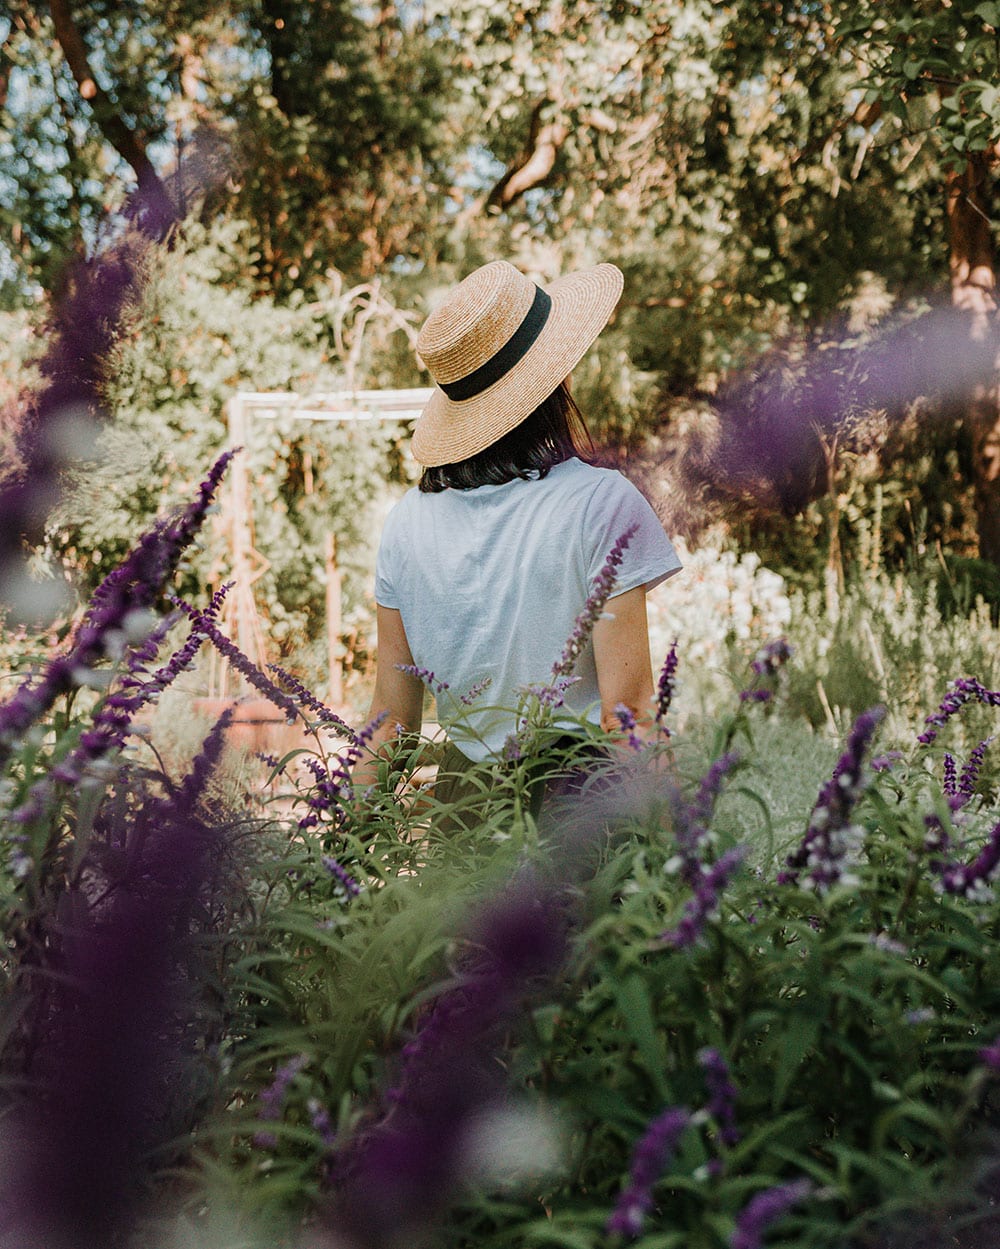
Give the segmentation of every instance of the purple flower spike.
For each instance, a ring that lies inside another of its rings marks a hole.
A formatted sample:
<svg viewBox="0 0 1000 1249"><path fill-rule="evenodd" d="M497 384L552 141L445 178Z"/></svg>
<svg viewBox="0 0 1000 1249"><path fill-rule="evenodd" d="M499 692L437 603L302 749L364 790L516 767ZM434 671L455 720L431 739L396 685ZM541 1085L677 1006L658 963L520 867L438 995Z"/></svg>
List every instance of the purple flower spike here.
<svg viewBox="0 0 1000 1249"><path fill-rule="evenodd" d="M757 679L764 678L773 681L779 670L792 656L793 650L785 638L779 638L768 643L759 650L751 663L751 669ZM741 691L739 697L741 704L770 702L774 694L772 689L759 686L755 681L750 687Z"/></svg>
<svg viewBox="0 0 1000 1249"><path fill-rule="evenodd" d="M638 530L638 524L633 524L615 542L594 582L589 595L559 659L552 668L552 679L572 675L578 659L591 636L594 628L615 588L617 572L631 539Z"/></svg>
<svg viewBox="0 0 1000 1249"><path fill-rule="evenodd" d="M992 1045L982 1048L978 1051L977 1056L980 1062L994 1074L1000 1074L1000 1038L997 1038Z"/></svg>
<svg viewBox="0 0 1000 1249"><path fill-rule="evenodd" d="M279 1068L271 1085L260 1093L259 1098L260 1107L258 1118L264 1121L277 1122L281 1117L290 1084L309 1062L308 1055L300 1054ZM256 1133L254 1137L254 1144L262 1148L274 1148L277 1144L277 1139L272 1131L263 1130Z"/></svg>
<svg viewBox="0 0 1000 1249"><path fill-rule="evenodd" d="M764 645L758 652L751 664L752 671L759 676L773 676L793 655L793 649L785 638L778 638Z"/></svg>
<svg viewBox="0 0 1000 1249"><path fill-rule="evenodd" d="M653 1205L653 1188L671 1160L681 1136L690 1122L691 1116L687 1109L682 1107L671 1107L654 1119L636 1146L632 1158L628 1183L619 1196L614 1209L606 1222L605 1229L608 1234L617 1234L635 1240L641 1233L647 1215Z"/></svg>
<svg viewBox="0 0 1000 1249"><path fill-rule="evenodd" d="M478 915L453 980L429 1006L402 1052L396 1087L385 1094L386 1115L347 1145L335 1161L340 1193L337 1228L351 1244L379 1246L429 1243L427 1233L466 1174L467 1158L462 1142L483 1114L503 1104L503 1064L497 1059L508 1032L522 1014L527 994L559 970L567 953L565 915L557 894L526 872Z"/></svg>
<svg viewBox="0 0 1000 1249"><path fill-rule="evenodd" d="M627 738L630 748L638 752L642 750L644 745L642 738L637 733L637 723L634 713L624 704L620 703L614 707L614 712L623 732L627 733Z"/></svg>
<svg viewBox="0 0 1000 1249"><path fill-rule="evenodd" d="M876 707L858 717L849 734L845 750L838 762L831 778L821 790L805 835L798 849L786 858L786 867L778 874L778 883L795 885L804 873L812 889L823 892L839 883L850 884L853 879L845 869L851 866L864 840L864 828L851 823L851 813L863 790L862 770L865 752L885 713L884 708Z"/></svg>
<svg viewBox="0 0 1000 1249"><path fill-rule="evenodd" d="M678 642L675 638L669 649L658 679L656 703L655 721L668 736L670 731L662 722L670 708L676 689L676 674L678 663Z"/></svg>
<svg viewBox="0 0 1000 1249"><path fill-rule="evenodd" d="M993 885L1000 873L1000 821L991 830L986 843L976 858L969 864L937 861L931 863L931 867L939 876L939 887L943 892L956 896L960 896L975 902L990 902L994 895Z"/></svg>
<svg viewBox="0 0 1000 1249"><path fill-rule="evenodd" d="M0 764L7 757L15 741L52 706L59 696L73 689L81 675L108 658L119 659L129 642L147 640L132 638L137 625L147 621L150 610L163 592L186 547L191 543L205 519L209 504L234 453L230 451L221 455L200 487L193 502L177 516L157 522L95 590L86 613L67 652L50 661L37 681L26 681L0 709Z"/></svg>
<svg viewBox="0 0 1000 1249"><path fill-rule="evenodd" d="M928 727L916 739L923 744L930 744L936 739L938 730L970 700L976 699L985 705L993 707L1000 707L1000 691L990 691L974 678L958 678L951 683L948 692L936 711L925 718L925 723Z"/></svg>
<svg viewBox="0 0 1000 1249"><path fill-rule="evenodd" d="M299 820L299 828L303 830L316 827L324 815L332 815L335 823L339 825L345 821L353 796L352 769L365 753L374 734L386 718L388 712L381 712L357 733L353 735L354 739L344 753L332 760L329 770L316 758L306 757L306 765L314 776L316 783L306 801L311 813Z"/></svg>
<svg viewBox="0 0 1000 1249"><path fill-rule="evenodd" d="M311 692L302 682L277 664L267 665L289 689L302 705L314 712L318 719L324 726L341 735L354 739L353 730L337 715Z"/></svg>
<svg viewBox="0 0 1000 1249"><path fill-rule="evenodd" d="M295 701L281 690L223 633L209 613L197 610L178 597L172 596L171 601L188 615L195 627L232 665L239 672L267 699L284 712L288 723L293 724L301 714Z"/></svg>
<svg viewBox="0 0 1000 1249"><path fill-rule="evenodd" d="M337 860L330 856L323 856L321 861L324 868L338 883L348 898L358 896L361 891L358 883L340 864Z"/></svg>
<svg viewBox="0 0 1000 1249"><path fill-rule="evenodd" d="M704 1071L709 1093L708 1113L718 1126L720 1140L729 1148L734 1147L742 1138L736 1123L735 1110L739 1090L732 1081L729 1066L716 1048L705 1048L698 1053L698 1060Z"/></svg>
<svg viewBox="0 0 1000 1249"><path fill-rule="evenodd" d="M681 876L690 886L698 883L702 876L701 848L712 814L715 802L724 779L741 758L737 752L728 752L715 760L701 781L697 792L690 804L678 798L674 814L674 834L680 859Z"/></svg>
<svg viewBox="0 0 1000 1249"><path fill-rule="evenodd" d="M688 902L677 926L661 934L660 940L678 949L689 948L701 938L706 923L718 914L721 895L748 852L745 846L729 849L709 868L702 868L702 876L695 888L694 895Z"/></svg>
<svg viewBox="0 0 1000 1249"><path fill-rule="evenodd" d="M460 696L461 703L465 705L471 705L490 685L492 681L491 677L487 676L476 682L465 694Z"/></svg>
<svg viewBox="0 0 1000 1249"><path fill-rule="evenodd" d="M987 749L993 740L992 735L980 742L971 754L958 781L954 794L959 801L959 806L963 806L975 795L975 787L979 777Z"/></svg>
<svg viewBox="0 0 1000 1249"><path fill-rule="evenodd" d="M311 1124L314 1130L328 1149L334 1145L336 1139L329 1113L319 1100L311 1097L307 1103Z"/></svg>
<svg viewBox="0 0 1000 1249"><path fill-rule="evenodd" d="M394 665L398 670L419 680L423 683L435 694L441 694L449 689L448 683L437 679L434 673L426 668L415 665L398 664Z"/></svg>
<svg viewBox="0 0 1000 1249"><path fill-rule="evenodd" d="M755 1195L738 1216L734 1233L730 1241L730 1249L760 1249L765 1232L794 1206L804 1200L813 1190L813 1184L805 1178L784 1185L773 1187Z"/></svg>

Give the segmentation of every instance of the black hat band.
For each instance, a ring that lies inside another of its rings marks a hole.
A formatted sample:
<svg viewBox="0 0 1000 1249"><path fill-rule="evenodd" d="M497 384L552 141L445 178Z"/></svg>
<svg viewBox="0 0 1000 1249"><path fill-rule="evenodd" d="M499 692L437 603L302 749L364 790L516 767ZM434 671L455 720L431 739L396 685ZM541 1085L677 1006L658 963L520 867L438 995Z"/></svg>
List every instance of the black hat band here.
<svg viewBox="0 0 1000 1249"><path fill-rule="evenodd" d="M548 319L551 308L551 297L538 286L532 304L524 318L509 340L482 365L466 376L449 383L437 383L448 398L454 401L466 400L483 392L508 373L524 356L537 339Z"/></svg>

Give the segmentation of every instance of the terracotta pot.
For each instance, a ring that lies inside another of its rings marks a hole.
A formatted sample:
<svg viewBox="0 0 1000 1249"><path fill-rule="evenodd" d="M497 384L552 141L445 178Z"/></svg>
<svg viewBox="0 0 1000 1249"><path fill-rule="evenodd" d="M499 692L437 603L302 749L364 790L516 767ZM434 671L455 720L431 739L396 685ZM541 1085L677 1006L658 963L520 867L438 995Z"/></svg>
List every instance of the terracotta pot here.
<svg viewBox="0 0 1000 1249"><path fill-rule="evenodd" d="M234 716L226 734L227 743L250 753L264 753L280 757L289 751L309 744L312 740L306 733L301 722L289 725L280 709L266 699L260 698L239 700L232 698L205 698L193 699L193 707L196 712L216 719L227 709L234 708Z"/></svg>

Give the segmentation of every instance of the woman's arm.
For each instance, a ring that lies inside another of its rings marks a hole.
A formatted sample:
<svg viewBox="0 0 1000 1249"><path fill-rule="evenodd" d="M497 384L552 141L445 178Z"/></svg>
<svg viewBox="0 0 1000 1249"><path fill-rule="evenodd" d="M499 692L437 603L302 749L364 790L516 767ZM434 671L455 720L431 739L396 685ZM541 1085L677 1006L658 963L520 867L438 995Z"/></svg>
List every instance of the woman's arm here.
<svg viewBox="0 0 1000 1249"><path fill-rule="evenodd" d="M422 682L410 673L401 672L396 665L414 665L400 611L377 605L377 657L376 680L369 720L385 711L385 718L372 737L368 752L355 767L353 775L354 784L365 788L377 778L378 754L380 748L396 739L400 725L405 732L419 733L421 727L424 689Z"/></svg>
<svg viewBox="0 0 1000 1249"><path fill-rule="evenodd" d="M606 615L599 619L594 627L593 640L598 683L601 699L601 724L604 729L612 732L621 727L613 708L623 703L635 716L640 733L650 730L653 722L652 705L654 691L646 613L645 587L639 586L607 600Z"/></svg>

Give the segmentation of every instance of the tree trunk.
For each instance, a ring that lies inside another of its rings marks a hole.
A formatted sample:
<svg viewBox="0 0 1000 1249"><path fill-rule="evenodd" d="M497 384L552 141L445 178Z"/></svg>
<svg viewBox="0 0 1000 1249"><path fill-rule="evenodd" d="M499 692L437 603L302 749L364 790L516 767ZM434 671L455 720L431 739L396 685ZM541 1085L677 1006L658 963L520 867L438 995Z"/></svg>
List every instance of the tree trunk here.
<svg viewBox="0 0 1000 1249"><path fill-rule="evenodd" d="M543 98L534 107L531 119L528 138L521 153L487 195L485 205L488 211L498 212L508 207L528 191L544 183L551 173L561 147L568 135L568 127L559 120L542 124L542 114L550 102Z"/></svg>
<svg viewBox="0 0 1000 1249"><path fill-rule="evenodd" d="M95 120L105 138L131 167L136 175L140 189L167 222L176 215L169 197L147 154L144 138L126 124L114 103L96 81L89 62L87 46L73 15L68 0L50 0L49 6L56 38L83 99L89 103Z"/></svg>
<svg viewBox="0 0 1000 1249"><path fill-rule="evenodd" d="M953 306L969 314L971 337L984 342L997 333L996 258L990 219L990 162L986 153L971 156L964 169L950 172L946 182L946 203L949 231L950 269ZM968 393L964 417L972 447L979 556L1000 565L1000 392L996 374L989 383L977 382Z"/></svg>

